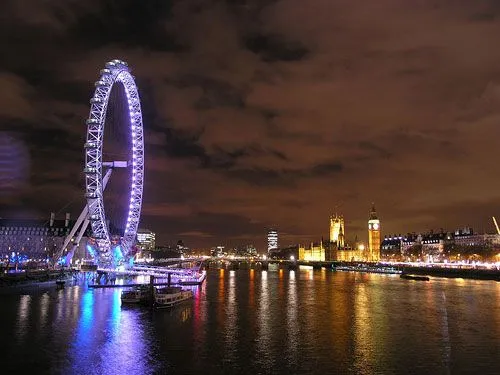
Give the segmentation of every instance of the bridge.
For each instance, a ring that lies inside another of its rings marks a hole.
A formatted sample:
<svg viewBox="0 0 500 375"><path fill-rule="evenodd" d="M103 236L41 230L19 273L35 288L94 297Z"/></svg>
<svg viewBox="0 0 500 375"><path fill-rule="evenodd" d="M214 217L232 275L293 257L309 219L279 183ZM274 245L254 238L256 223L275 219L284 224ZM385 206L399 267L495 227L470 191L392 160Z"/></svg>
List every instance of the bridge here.
<svg viewBox="0 0 500 375"><path fill-rule="evenodd" d="M206 272L201 270L203 263L199 258L173 258L167 260L167 263L179 264L197 261L198 263L197 267L184 268L168 266L164 267L160 266L139 264L130 268L120 267L116 268L112 267L98 267L96 271L98 275L97 280L101 280L104 275L106 280L110 278L113 279L119 276L137 277L138 276L152 277L158 279L165 279L169 280L169 283L185 285L200 285L206 279Z"/></svg>
<svg viewBox="0 0 500 375"><path fill-rule="evenodd" d="M234 258L229 257L225 258L212 258L207 261L207 268L222 262L227 268L237 269L242 268L254 268L269 269L270 267L296 269L300 266L310 266L315 269L328 268L343 264L343 262L333 261L308 261L284 259L279 260L271 259Z"/></svg>
<svg viewBox="0 0 500 375"><path fill-rule="evenodd" d="M206 271L193 271L185 269L171 269L159 268L153 269L141 267L135 268L119 270L112 268L97 268L97 274L106 274L116 276L142 276L153 277L159 279L167 279L174 284L195 285L201 284L206 278Z"/></svg>

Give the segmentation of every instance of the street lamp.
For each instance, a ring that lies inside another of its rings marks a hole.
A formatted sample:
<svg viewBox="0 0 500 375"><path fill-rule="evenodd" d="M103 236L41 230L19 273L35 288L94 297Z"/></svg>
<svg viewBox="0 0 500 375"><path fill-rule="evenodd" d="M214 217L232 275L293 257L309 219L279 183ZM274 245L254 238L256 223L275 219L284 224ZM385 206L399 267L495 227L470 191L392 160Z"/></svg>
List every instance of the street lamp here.
<svg viewBox="0 0 500 375"><path fill-rule="evenodd" d="M290 257L291 262L292 261L296 260L295 259L295 258L292 254Z"/></svg>

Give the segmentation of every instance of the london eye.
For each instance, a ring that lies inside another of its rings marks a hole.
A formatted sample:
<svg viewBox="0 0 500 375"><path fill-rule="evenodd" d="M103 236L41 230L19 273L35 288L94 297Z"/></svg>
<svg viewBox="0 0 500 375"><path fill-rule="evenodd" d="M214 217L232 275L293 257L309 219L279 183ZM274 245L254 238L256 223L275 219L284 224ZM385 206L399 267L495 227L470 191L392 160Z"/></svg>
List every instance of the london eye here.
<svg viewBox="0 0 500 375"><path fill-rule="evenodd" d="M143 189L144 167L144 148L142 114L140 100L135 82L126 63L120 60L112 60L101 70L99 79L95 84L95 91L90 101L91 106L89 116L87 120L87 132L85 146L85 195L87 202L88 216L91 226L93 237L96 241L100 263L109 263L113 255L111 251L112 240L105 208L104 191L114 168L131 168L129 185L127 214L122 237L120 243L122 255L126 258L135 242L141 211ZM130 150L128 150L128 160L103 160L103 145L106 116L113 87L118 84L122 84L125 95L120 96L125 100L129 115L124 117L128 123L119 125L128 128Z"/></svg>
<svg viewBox="0 0 500 375"><path fill-rule="evenodd" d="M127 63L116 59L106 63L105 68L100 71L100 77L95 83L95 91L90 100L90 113L86 121L87 129L84 147L85 155L84 173L85 177L85 194L86 204L66 240L59 255L67 254L63 257L68 266L73 255L89 224L91 228L91 245L87 245L89 255L101 266L117 266L117 260L121 262L131 258L136 238L141 211L144 179L144 147L142 114L140 100L136 84ZM121 191L114 193L115 197L127 198L117 206L123 209L125 218L116 225L112 222L113 206L105 197L105 190L109 193L109 181L112 173L117 167L128 171L126 180L120 182ZM108 146L114 142L119 145L120 153L111 153ZM120 138L108 130L114 127L126 136ZM69 252L66 248L73 241L73 247Z"/></svg>

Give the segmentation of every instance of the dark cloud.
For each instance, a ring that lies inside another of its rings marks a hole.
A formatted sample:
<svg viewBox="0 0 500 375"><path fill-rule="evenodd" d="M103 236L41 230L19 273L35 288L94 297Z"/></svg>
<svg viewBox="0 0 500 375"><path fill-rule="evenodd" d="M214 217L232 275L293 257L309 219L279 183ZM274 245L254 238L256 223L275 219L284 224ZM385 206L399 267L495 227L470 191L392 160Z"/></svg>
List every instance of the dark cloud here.
<svg viewBox="0 0 500 375"><path fill-rule="evenodd" d="M166 151L167 155L176 158L192 158L199 159L203 165L208 162L208 156L204 148L199 143L199 136L193 135L188 133L168 128L164 130L164 132L166 139Z"/></svg>
<svg viewBox="0 0 500 375"><path fill-rule="evenodd" d="M303 46L296 42L287 41L282 37L274 35L251 35L244 38L245 47L257 54L265 61L269 62L282 61L298 61L303 59L307 56L308 50Z"/></svg>
<svg viewBox="0 0 500 375"><path fill-rule="evenodd" d="M192 87L200 88L203 91L201 95L194 105L196 109L204 110L211 108L224 106L235 107L244 107L244 93L236 87L233 86L228 82L221 80L217 80L207 76L189 74L174 80L166 79L165 82L181 89Z"/></svg>
<svg viewBox="0 0 500 375"><path fill-rule="evenodd" d="M74 37L75 42L86 48L98 48L112 44L129 48L143 48L153 51L181 51L186 47L179 43L172 32L168 28L168 22L172 15L173 2L157 0L149 1L139 6L135 0L109 0L97 2L94 9L78 18L68 30L70 37Z"/></svg>
<svg viewBox="0 0 500 375"><path fill-rule="evenodd" d="M489 229L489 215L500 210L495 149L500 130L500 53L493 35L500 35L499 7L496 1L399 2L394 0L351 2L333 0L233 1L151 1L144 4L129 0L94 0L8 1L3 4L0 16L0 43L4 46L0 67L0 131L13 135L29 156L18 190L1 201L3 212L44 216L65 206L76 215L83 204L82 164L88 102L100 69L113 57L128 61L138 82L142 102L146 145L146 181L144 198L143 225L157 231L160 244L182 238L190 245L207 247L220 242L254 242L264 249L266 226L278 226L285 243L316 239L327 233L328 215L337 207L347 218L347 237L366 239L366 221L371 202L376 202L386 233L468 225ZM105 137L120 146L118 123Z"/></svg>
<svg viewBox="0 0 500 375"><path fill-rule="evenodd" d="M256 169L236 169L228 170L224 173L229 177L239 179L248 183L251 185L295 187L299 179L304 179L317 177L328 178L332 175L336 175L343 170L342 164L334 162L315 165L311 168L305 170L291 169L275 170L254 168Z"/></svg>

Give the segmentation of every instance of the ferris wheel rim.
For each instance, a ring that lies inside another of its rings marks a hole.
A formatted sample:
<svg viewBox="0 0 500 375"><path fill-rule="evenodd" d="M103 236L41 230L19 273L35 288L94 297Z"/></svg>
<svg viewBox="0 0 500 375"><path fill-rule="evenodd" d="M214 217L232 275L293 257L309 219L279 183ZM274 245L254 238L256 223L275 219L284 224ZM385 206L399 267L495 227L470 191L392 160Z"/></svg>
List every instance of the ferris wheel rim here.
<svg viewBox="0 0 500 375"><path fill-rule="evenodd" d="M144 176L144 146L142 113L138 91L134 78L131 74L127 64L120 60L113 60L106 63L105 68L101 70L99 79L95 84L95 90L90 102L91 106L87 122L87 132L85 146L85 195L87 200L88 214L93 234L97 240L99 250L108 255L111 245L111 238L106 220L106 213L104 207L103 193L104 189L103 178L104 167L102 157L105 121L111 90L116 83L121 83L123 86L129 111L128 122L131 145L129 152L131 162L132 176L130 183L127 219L121 243L122 251L126 256L135 242L141 212Z"/></svg>

